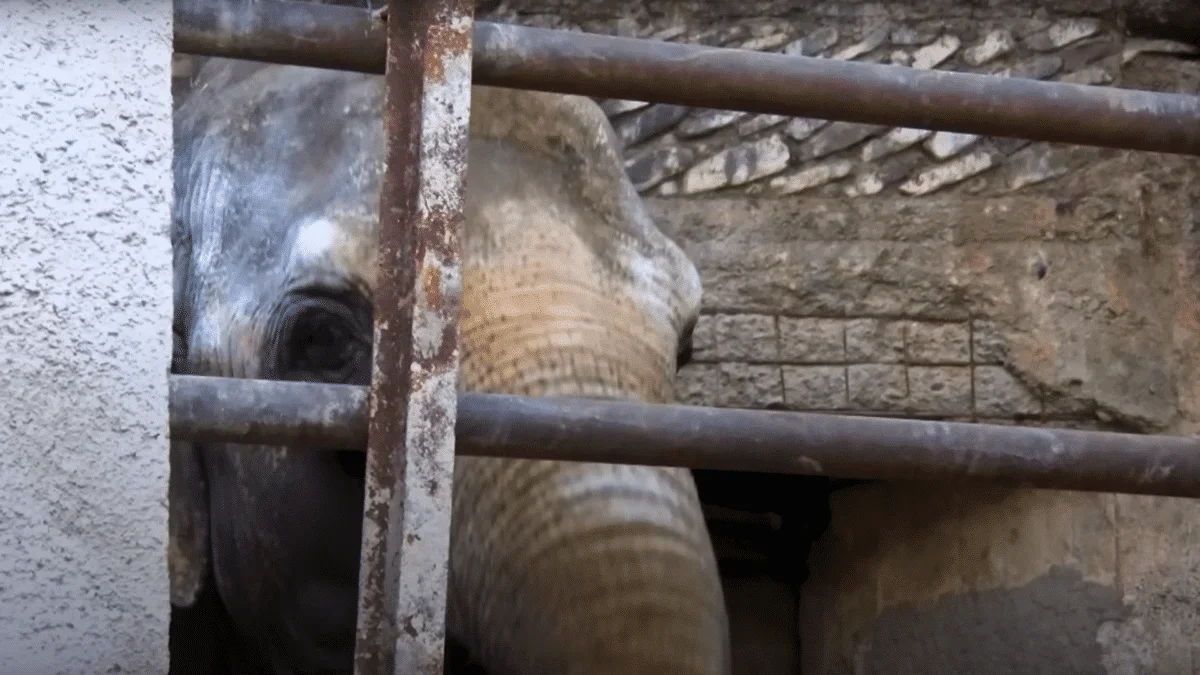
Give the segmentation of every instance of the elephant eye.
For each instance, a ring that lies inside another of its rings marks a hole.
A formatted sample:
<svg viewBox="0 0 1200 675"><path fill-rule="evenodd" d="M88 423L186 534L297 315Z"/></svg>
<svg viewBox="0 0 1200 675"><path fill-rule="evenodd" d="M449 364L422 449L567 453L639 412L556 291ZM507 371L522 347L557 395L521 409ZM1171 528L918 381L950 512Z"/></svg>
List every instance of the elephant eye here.
<svg viewBox="0 0 1200 675"><path fill-rule="evenodd" d="M370 324L369 309L364 313L364 303L348 302L341 298L309 296L292 303L286 310L275 340L275 365L280 379L348 384L368 384L370 377Z"/></svg>

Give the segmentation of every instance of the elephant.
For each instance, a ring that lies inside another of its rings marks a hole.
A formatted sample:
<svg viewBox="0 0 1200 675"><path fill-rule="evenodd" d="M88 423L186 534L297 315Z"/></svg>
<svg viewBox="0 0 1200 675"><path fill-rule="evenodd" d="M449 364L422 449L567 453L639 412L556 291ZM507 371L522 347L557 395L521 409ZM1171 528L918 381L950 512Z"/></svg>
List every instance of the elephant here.
<svg viewBox="0 0 1200 675"><path fill-rule="evenodd" d="M380 75L211 58L201 61L190 88L176 104L172 239L175 275L175 373L364 385L372 378L372 307L384 148L384 78ZM675 374L699 314L702 290L698 272L679 246L658 228L624 171L616 134L597 103L590 98L472 85L462 258L459 390L532 396L598 397L654 403L675 401ZM455 463L446 631L486 673L725 675L731 671L728 621L713 547L691 473L683 468L458 456ZM180 622L201 608L225 622L217 642L240 645L223 669L280 675L352 672L364 486L364 452L194 443L178 438L171 443L169 563L173 612ZM172 644L201 640L195 627L172 626ZM212 656L214 642L194 655Z"/></svg>

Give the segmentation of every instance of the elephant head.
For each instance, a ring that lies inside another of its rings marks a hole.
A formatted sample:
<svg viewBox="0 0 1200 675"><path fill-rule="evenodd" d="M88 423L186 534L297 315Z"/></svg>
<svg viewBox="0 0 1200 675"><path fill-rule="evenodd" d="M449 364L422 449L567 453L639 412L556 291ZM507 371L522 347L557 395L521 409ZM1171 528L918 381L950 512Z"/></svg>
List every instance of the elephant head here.
<svg viewBox="0 0 1200 675"><path fill-rule="evenodd" d="M177 370L195 374L365 384L370 380L372 295L383 157L383 78L371 75L213 59L204 63L176 114L175 206ZM460 389L482 392L619 398L651 402L672 401L675 364L699 311L699 275L680 249L657 229L624 172L612 127L591 99L473 86L463 256ZM455 467L448 630L493 675L527 673L728 674L728 626L716 563L692 477L685 469L461 457ZM175 443L172 450L171 555L173 603L186 608L206 585L215 588L236 631L273 673L351 672L363 501L362 452Z"/></svg>

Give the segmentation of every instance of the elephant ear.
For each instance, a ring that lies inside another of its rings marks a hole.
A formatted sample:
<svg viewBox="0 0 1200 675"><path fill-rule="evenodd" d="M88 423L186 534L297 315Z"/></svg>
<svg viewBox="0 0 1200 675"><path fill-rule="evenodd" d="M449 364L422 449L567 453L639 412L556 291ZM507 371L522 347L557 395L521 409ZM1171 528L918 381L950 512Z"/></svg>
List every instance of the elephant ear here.
<svg viewBox="0 0 1200 675"><path fill-rule="evenodd" d="M204 478L199 449L192 442L173 440L170 444L170 472L168 494L169 504L168 521L168 564L172 605L182 608L191 607L198 599L209 571L209 519L207 485Z"/></svg>
<svg viewBox="0 0 1200 675"><path fill-rule="evenodd" d="M209 570L209 510L208 487L204 472L200 448L185 440L171 439L169 450L168 513L168 567L172 606L187 608L195 604L201 593ZM190 239L177 220L172 235L175 252L175 300L177 311L173 333L172 374L186 373L187 342L184 337L188 323L185 303L190 266L187 254L190 250Z"/></svg>
<svg viewBox="0 0 1200 675"><path fill-rule="evenodd" d="M488 237L496 238L497 231L537 229L539 225L522 217L506 217L504 204L520 203L522 213L537 221L536 213L571 215L543 229L547 232L564 233L563 224L591 251L590 259L602 269L601 279L635 300L648 317L660 318L675 336L682 336L700 313L701 285L697 270L678 245L658 228L628 176L620 149L623 145L600 106L588 97L512 89L478 86L472 87L471 146L468 182L475 173L480 179L468 188L468 206L489 229ZM507 168L514 178L504 179L505 166L493 171L475 165L499 160L501 164L507 155L502 146L528 158L539 158L529 166L543 165L544 170ZM511 184L519 177L542 184L535 188ZM473 252L487 260L487 250Z"/></svg>

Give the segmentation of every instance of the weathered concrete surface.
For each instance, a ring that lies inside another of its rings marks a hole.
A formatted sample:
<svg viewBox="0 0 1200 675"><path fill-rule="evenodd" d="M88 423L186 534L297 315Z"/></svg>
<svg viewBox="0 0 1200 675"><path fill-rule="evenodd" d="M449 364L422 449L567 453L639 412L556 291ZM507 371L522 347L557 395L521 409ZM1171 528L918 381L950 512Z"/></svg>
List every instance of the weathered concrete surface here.
<svg viewBox="0 0 1200 675"><path fill-rule="evenodd" d="M717 366L764 368L764 384L778 388L782 373L785 403L797 408L825 408L983 418L1115 421L1146 430L1172 428L1197 406L1190 345L1196 336L1191 205L1200 195L1194 159L1115 154L1078 148L1080 167L1052 189L1021 197L959 197L938 199L650 200L651 207L698 263L706 287L706 316L696 330L696 363L680 376L697 403L709 403L721 384L708 382L705 372ZM814 368L844 368L836 381L849 388L850 403L810 404L785 381ZM854 402L855 376L895 369L900 392L893 403ZM935 374L964 395L962 406L933 405L915 384ZM728 404L756 406L754 396ZM999 381L989 370L1007 369Z"/></svg>
<svg viewBox="0 0 1200 675"><path fill-rule="evenodd" d="M165 555L167 459L167 376L171 351L171 255L168 233L170 212L171 102L170 95L171 3L146 0L92 3L4 2L0 8L0 251L0 533L0 673L167 673L168 585Z"/></svg>
<svg viewBox="0 0 1200 675"><path fill-rule="evenodd" d="M1014 193L959 193L931 197L654 199L650 206L698 264L705 285L708 316L697 326L696 363L682 375L689 400L757 408L781 401L786 407L1142 431L1192 433L1200 421L1197 237L1194 208L1200 196L1196 159L1081 148L1032 147L1059 155L1060 176ZM841 493L831 505L834 520L809 561L814 575L801 592L803 673L1192 673L1200 662L1192 647L1199 639L1200 505L1194 501L1030 491L941 490L923 486L871 485ZM1159 56L1133 61L1121 72L1123 85L1196 92L1197 65Z"/></svg>
<svg viewBox="0 0 1200 675"><path fill-rule="evenodd" d="M920 198L651 200L652 207L699 264L711 315L697 327L697 363L683 379L695 383L685 393L697 401L758 408L779 401L789 407L1183 433L1197 429L1198 411L1197 237L1193 212L1200 190L1195 159L1076 148L1062 150L1067 169L1059 179L1017 195L970 195ZM811 578L801 593L803 673L1191 673L1200 663L1193 646L1200 637L1195 598L1200 597L1200 504L1185 500L1025 491L943 491L924 486L873 485L842 493L831 506L835 521L814 549ZM1123 72L1128 85L1195 91L1195 67L1161 57Z"/></svg>
<svg viewBox="0 0 1200 675"><path fill-rule="evenodd" d="M838 493L831 504L833 520L810 560L813 575L803 591L801 628L805 673L1070 673L1089 674L1192 673L1197 665L1193 647L1200 631L1195 599L1200 593L1196 504L1181 500L989 488L936 490L920 485L863 485Z"/></svg>
<svg viewBox="0 0 1200 675"><path fill-rule="evenodd" d="M723 25L745 19L822 17L827 20L840 21L887 12L900 13L915 19L941 20L960 17L981 20L996 16L1035 18L1050 15L1092 16L1123 23L1136 35L1200 42L1200 6L1192 0L1012 0L1005 2L965 0L844 0L834 3L805 0L754 0L732 3L721 0L677 0L673 2L640 2L636 0L605 0L580 4L577 0L505 0L497 8L481 6L481 11L510 12L526 20L586 24L591 31L607 26L628 27L656 19Z"/></svg>

